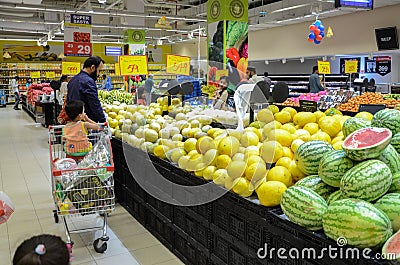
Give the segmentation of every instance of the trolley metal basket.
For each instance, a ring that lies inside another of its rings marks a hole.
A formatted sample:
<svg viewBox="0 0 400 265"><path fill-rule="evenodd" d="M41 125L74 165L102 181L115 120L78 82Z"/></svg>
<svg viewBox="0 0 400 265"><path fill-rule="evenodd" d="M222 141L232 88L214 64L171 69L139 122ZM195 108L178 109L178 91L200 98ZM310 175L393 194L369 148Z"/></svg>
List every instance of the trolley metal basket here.
<svg viewBox="0 0 400 265"><path fill-rule="evenodd" d="M73 243L70 234L98 230L102 229L102 236L96 239L93 243L95 251L99 253L104 253L107 248L107 242L109 238L107 235L107 216L115 207L114 182L113 178L114 166L112 152L111 148L107 149L109 162L104 164L104 166L96 166L96 164L86 168L79 168L75 162L83 159L85 155L79 156L72 156L67 154L67 141L63 135L63 128L66 126L49 126L49 133L50 157L50 164L52 180L52 193L55 205L54 216L56 224L59 222L59 216L62 217L65 228L68 246L72 252ZM89 228L73 230L69 229L66 217L92 215L100 215L103 219L103 225ZM108 146L111 146L110 139L107 134L107 130L100 130L98 131L89 131L87 140L89 141L91 146L94 146L100 139L107 142ZM57 163L67 160L76 166L61 168Z"/></svg>

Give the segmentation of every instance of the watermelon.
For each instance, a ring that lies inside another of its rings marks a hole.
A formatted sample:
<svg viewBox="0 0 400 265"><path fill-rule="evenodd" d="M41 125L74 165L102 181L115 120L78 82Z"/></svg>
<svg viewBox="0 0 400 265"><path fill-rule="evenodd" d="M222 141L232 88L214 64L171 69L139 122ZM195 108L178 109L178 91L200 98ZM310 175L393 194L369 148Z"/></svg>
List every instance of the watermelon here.
<svg viewBox="0 0 400 265"><path fill-rule="evenodd" d="M344 137L346 137L352 133L360 129L364 128L371 127L371 123L370 121L363 118L352 117L348 119L343 123L342 130Z"/></svg>
<svg viewBox="0 0 400 265"><path fill-rule="evenodd" d="M400 153L400 133L396 133L393 137L391 141L391 145L395 148L398 153Z"/></svg>
<svg viewBox="0 0 400 265"><path fill-rule="evenodd" d="M342 147L348 157L353 160L357 161L361 161L372 158L377 158L390 143L392 137L392 133L389 129L381 128L364 128L354 132L347 137L343 143Z"/></svg>
<svg viewBox="0 0 400 265"><path fill-rule="evenodd" d="M318 230L322 229L322 218L328 207L327 203L322 197L312 190L306 187L298 186L292 186L285 191L282 196L281 201L281 207L283 211L290 221L307 229L312 230Z"/></svg>
<svg viewBox="0 0 400 265"><path fill-rule="evenodd" d="M298 167L301 171L307 175L313 175L318 174L319 163L322 158L324 154L334 150L332 146L325 142L317 140L312 140L314 141L309 141L305 143L301 144L294 154L294 158Z"/></svg>
<svg viewBox="0 0 400 265"><path fill-rule="evenodd" d="M327 185L329 184L324 183L318 175L313 175L304 178L300 180L296 183L297 186L301 186L309 188L314 191L326 200L330 194L336 190L334 187Z"/></svg>
<svg viewBox="0 0 400 265"><path fill-rule="evenodd" d="M399 260L400 258L400 245L399 247L400 241L400 231L399 231L396 233L388 239L382 248L382 254L384 254L386 259L389 260Z"/></svg>
<svg viewBox="0 0 400 265"><path fill-rule="evenodd" d="M379 209L383 211L389 218L392 224L393 229L396 233L400 228L400 194L398 193L390 193L385 195L377 201L374 205Z"/></svg>
<svg viewBox="0 0 400 265"><path fill-rule="evenodd" d="M386 128L392 131L393 135L400 132L400 111L395 109L383 109L375 114L371 122L372 126L375 127Z"/></svg>
<svg viewBox="0 0 400 265"><path fill-rule="evenodd" d="M400 172L400 156L392 145L389 144L386 148L381 154L378 159L387 164L391 170L393 175L395 172Z"/></svg>
<svg viewBox="0 0 400 265"><path fill-rule="evenodd" d="M354 166L354 164L352 160L346 157L346 153L342 150L335 150L325 154L319 164L318 174L322 181L331 186L336 187L340 187L340 181L344 174Z"/></svg>
<svg viewBox="0 0 400 265"><path fill-rule="evenodd" d="M389 189L392 183L392 174L389 167L381 161L377 160L368 160L360 163L345 173L341 181L340 189L344 197L348 198L352 198L361 199L367 201L373 201L379 198L385 194Z"/></svg>
<svg viewBox="0 0 400 265"><path fill-rule="evenodd" d="M326 201L327 201L328 206L329 205L335 201L343 199L345 199L342 194L340 190L338 190L334 192L329 195Z"/></svg>
<svg viewBox="0 0 400 265"><path fill-rule="evenodd" d="M393 231L391 223L387 215L370 203L356 199L343 199L331 203L323 217L323 228L326 235L330 238L336 241L340 238L345 238L348 245L360 248L371 248L382 245L391 236Z"/></svg>
<svg viewBox="0 0 400 265"><path fill-rule="evenodd" d="M388 192L393 193L400 193L400 172L396 172L398 173L394 173L392 177L392 183L390 188Z"/></svg>

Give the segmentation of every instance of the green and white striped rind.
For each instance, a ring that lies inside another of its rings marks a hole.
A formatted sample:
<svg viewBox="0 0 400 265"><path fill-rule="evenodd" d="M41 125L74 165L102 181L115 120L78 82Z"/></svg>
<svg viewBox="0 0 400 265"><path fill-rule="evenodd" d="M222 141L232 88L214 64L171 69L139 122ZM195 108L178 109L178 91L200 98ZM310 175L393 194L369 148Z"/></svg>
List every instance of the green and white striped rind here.
<svg viewBox="0 0 400 265"><path fill-rule="evenodd" d="M314 191L326 200L330 194L333 194L331 193L337 190L337 189L323 182L319 176L317 175L313 175L300 179L296 184L296 186L301 186L306 187Z"/></svg>
<svg viewBox="0 0 400 265"><path fill-rule="evenodd" d="M348 245L360 248L371 248L383 245L393 232L391 223L387 215L370 203L361 200L353 199L343 199L331 203L323 217L323 228L326 235L330 238L336 241L337 239L342 237L346 238Z"/></svg>
<svg viewBox="0 0 400 265"><path fill-rule="evenodd" d="M342 145L342 147L346 154L346 156L353 160L358 161L362 161L364 160L378 158L379 156L383 151L389 144L392 138L392 134L390 130L383 128L364 128L354 132L346 138ZM351 141L352 137L356 134L367 133L368 130L386 130L390 135L385 139L380 142L370 146L369 147L359 148L348 147L347 145L348 141Z"/></svg>
<svg viewBox="0 0 400 265"><path fill-rule="evenodd" d="M396 233L400 228L400 194L398 193L390 193L385 195L377 201L374 205L379 209L383 211L389 218L392 224L393 229Z"/></svg>
<svg viewBox="0 0 400 265"><path fill-rule="evenodd" d="M398 153L400 153L400 133L398 133L393 136L390 144L395 148Z"/></svg>
<svg viewBox="0 0 400 265"><path fill-rule="evenodd" d="M399 133L400 131L400 111L395 109L383 109L375 114L371 122L372 126L377 127L390 129L391 130L393 134Z"/></svg>
<svg viewBox="0 0 400 265"><path fill-rule="evenodd" d="M345 199L342 194L340 190L338 190L334 192L329 195L326 201L327 201L328 206L329 205L335 201L343 199Z"/></svg>
<svg viewBox="0 0 400 265"><path fill-rule="evenodd" d="M343 123L342 130L344 137L346 137L355 131L356 131L362 128L371 127L371 121L367 120L363 118L352 117L348 119Z"/></svg>
<svg viewBox="0 0 400 265"><path fill-rule="evenodd" d="M301 144L294 154L294 158L296 161L296 163L300 170L307 175L313 175L318 174L319 163L323 156L326 153L334 150L332 146L324 141L314 140Z"/></svg>
<svg viewBox="0 0 400 265"><path fill-rule="evenodd" d="M391 170L392 174L397 173L395 172L400 172L400 155L395 149L392 145L389 144L386 148L381 154L378 159L385 163Z"/></svg>
<svg viewBox="0 0 400 265"><path fill-rule="evenodd" d="M322 218L328 207L327 203L322 197L312 190L308 188L300 186L292 186L285 191L282 196L281 201L281 207L283 211L290 221L305 228L309 230L318 230L322 229Z"/></svg>
<svg viewBox="0 0 400 265"><path fill-rule="evenodd" d="M388 192L391 193L400 193L400 172L396 172L398 173L393 174L392 179L392 183L390 188Z"/></svg>
<svg viewBox="0 0 400 265"><path fill-rule="evenodd" d="M395 259L399 260L400 258L400 252L398 249L398 243L400 240L400 231L398 231L392 236L388 239L382 248L382 253L385 254L391 254L389 255L385 255L385 258L389 260L395 260ZM394 253L395 255L393 258L393 251ZM397 250L394 252L394 249ZM393 247L392 245L393 243Z"/></svg>
<svg viewBox="0 0 400 265"><path fill-rule="evenodd" d="M361 199L370 202L375 200L379 198L385 194L389 189L392 183L392 174L389 167L381 161L377 160L369 160L358 164L347 172L346 173L341 180L341 184L340 189L344 197L349 198Z"/></svg>
<svg viewBox="0 0 400 265"><path fill-rule="evenodd" d="M322 180L322 181L331 186L336 187L340 187L340 181L344 174L354 166L353 161L347 157L346 158L346 153L342 150L336 150L325 154L320 162L318 171L318 175Z"/></svg>

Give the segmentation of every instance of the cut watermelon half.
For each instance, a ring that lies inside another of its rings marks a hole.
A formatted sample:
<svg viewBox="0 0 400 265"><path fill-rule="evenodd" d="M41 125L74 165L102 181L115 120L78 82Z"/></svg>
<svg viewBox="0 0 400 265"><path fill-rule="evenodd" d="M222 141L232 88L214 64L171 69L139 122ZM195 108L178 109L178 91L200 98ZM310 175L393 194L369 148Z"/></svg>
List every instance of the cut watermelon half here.
<svg viewBox="0 0 400 265"><path fill-rule="evenodd" d="M368 159L377 158L389 144L392 138L392 133L389 129L383 128L377 128L372 127L368 128L363 128L354 132L348 136L345 140L342 145L343 149L348 157L356 161L362 161Z"/></svg>
<svg viewBox="0 0 400 265"><path fill-rule="evenodd" d="M388 239L382 248L382 254L384 254L385 258L389 260L399 260L400 258L400 231L399 231L396 233Z"/></svg>

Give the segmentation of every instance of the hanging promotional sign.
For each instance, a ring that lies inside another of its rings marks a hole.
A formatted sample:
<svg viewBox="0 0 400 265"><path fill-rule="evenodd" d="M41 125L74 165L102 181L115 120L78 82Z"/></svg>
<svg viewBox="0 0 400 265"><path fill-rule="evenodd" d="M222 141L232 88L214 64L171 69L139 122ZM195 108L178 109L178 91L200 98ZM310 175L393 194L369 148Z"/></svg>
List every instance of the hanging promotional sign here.
<svg viewBox="0 0 400 265"><path fill-rule="evenodd" d="M92 20L91 16L74 14L65 14L64 21L64 56L73 56L90 57L92 54Z"/></svg>
<svg viewBox="0 0 400 265"><path fill-rule="evenodd" d="M147 75L148 73L148 67L147 56L120 56L119 59L119 63L121 75Z"/></svg>
<svg viewBox="0 0 400 265"><path fill-rule="evenodd" d="M330 62L324 61L318 61L318 68L319 74L330 74L331 72L330 66Z"/></svg>
<svg viewBox="0 0 400 265"><path fill-rule="evenodd" d="M53 71L49 71L51 72L46 72L46 78L49 79L54 79L55 77L55 72Z"/></svg>
<svg viewBox="0 0 400 265"><path fill-rule="evenodd" d="M345 61L345 73L347 74L354 73L358 73L358 61L354 60L348 60L350 61Z"/></svg>
<svg viewBox="0 0 400 265"><path fill-rule="evenodd" d="M190 57L174 55L167 55L167 64L166 73L169 74L185 75L188 76L190 75Z"/></svg>
<svg viewBox="0 0 400 265"><path fill-rule="evenodd" d="M65 75L75 75L79 73L81 69L81 64L78 62L62 62L62 74Z"/></svg>
<svg viewBox="0 0 400 265"><path fill-rule="evenodd" d="M345 65L346 61L357 61L357 71L354 73L359 73L360 71L360 67L361 57L354 57L352 58L340 58L340 73L342 74L346 73L345 69Z"/></svg>
<svg viewBox="0 0 400 265"><path fill-rule="evenodd" d="M34 71L30 72L30 77L33 79L37 79L41 77L41 75L40 71Z"/></svg>

